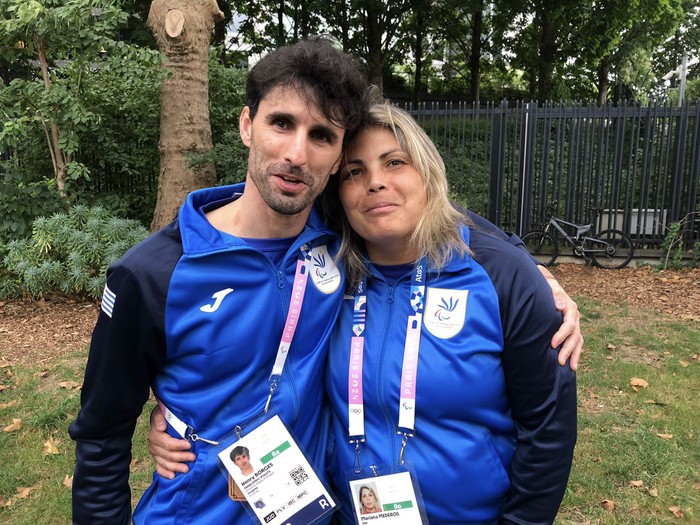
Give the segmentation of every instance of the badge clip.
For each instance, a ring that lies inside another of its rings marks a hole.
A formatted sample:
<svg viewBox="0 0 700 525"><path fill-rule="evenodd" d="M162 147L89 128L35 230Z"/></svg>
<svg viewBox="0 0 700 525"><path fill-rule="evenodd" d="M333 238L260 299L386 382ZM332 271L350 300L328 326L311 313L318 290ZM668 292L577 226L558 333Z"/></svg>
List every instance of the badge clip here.
<svg viewBox="0 0 700 525"><path fill-rule="evenodd" d="M263 411L264 414L268 414L267 413L269 409L272 397L274 393L278 386L278 383L276 379L270 379L270 389L268 398Z"/></svg>
<svg viewBox="0 0 700 525"><path fill-rule="evenodd" d="M404 465L405 461L405 449L409 438L413 438L415 434L414 431L400 430L398 426L396 432L402 436L401 441L401 447L398 460L398 465Z"/></svg>

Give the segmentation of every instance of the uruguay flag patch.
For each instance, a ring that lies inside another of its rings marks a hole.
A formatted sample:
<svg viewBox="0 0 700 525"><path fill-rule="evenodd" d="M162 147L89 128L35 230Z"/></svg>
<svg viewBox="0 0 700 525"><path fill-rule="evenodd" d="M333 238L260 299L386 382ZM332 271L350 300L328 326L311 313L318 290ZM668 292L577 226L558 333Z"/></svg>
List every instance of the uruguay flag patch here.
<svg viewBox="0 0 700 525"><path fill-rule="evenodd" d="M111 318L112 316L114 306L116 299L116 295L105 285L101 303L101 310L105 313Z"/></svg>

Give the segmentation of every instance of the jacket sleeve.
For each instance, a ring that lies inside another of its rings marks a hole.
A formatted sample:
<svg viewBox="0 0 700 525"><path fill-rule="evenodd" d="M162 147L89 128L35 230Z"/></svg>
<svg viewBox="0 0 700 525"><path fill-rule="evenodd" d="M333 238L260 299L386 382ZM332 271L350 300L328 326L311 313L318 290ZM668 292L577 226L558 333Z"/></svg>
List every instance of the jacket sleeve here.
<svg viewBox="0 0 700 525"><path fill-rule="evenodd" d="M568 481L576 438L576 391L575 374L568 365L560 366L557 360L558 349L550 348L551 337L561 324L561 315L556 311L549 286L536 268L528 262L527 254L511 249L519 260L510 270L503 269L499 296L504 332L503 368L516 431L517 445L510 472L511 485L506 497L501 516L501 524L535 525L552 523L558 511Z"/></svg>
<svg viewBox="0 0 700 525"><path fill-rule="evenodd" d="M510 244L522 250L527 253L527 249L521 238L513 232L507 232L501 229L483 217L471 211L463 209L455 205L454 206L459 210L466 214L476 228L491 235L504 240ZM530 260L536 265L540 265L543 263L536 258L530 255Z"/></svg>
<svg viewBox="0 0 700 525"><path fill-rule="evenodd" d="M138 277L119 263L108 271L106 294L92 338L81 398L81 407L77 418L69 428L70 435L76 442L76 464L73 482L73 524L88 525L104 524L117 525L131 523L131 498L129 486L129 467L131 460L131 441L137 420L149 395L149 388L153 377L165 358L165 342L163 332L164 291L160 292L153 282L158 280L147 274ZM110 312L107 289L114 294L114 305Z"/></svg>

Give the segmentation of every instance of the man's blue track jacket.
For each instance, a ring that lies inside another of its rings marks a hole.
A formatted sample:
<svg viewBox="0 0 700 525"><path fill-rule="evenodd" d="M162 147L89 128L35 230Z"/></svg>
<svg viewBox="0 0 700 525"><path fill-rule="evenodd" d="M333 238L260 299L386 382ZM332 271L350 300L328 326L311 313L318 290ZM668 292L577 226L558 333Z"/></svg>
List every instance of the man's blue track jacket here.
<svg viewBox="0 0 700 525"><path fill-rule="evenodd" d="M307 283L303 306L284 372L272 402L314 465L323 470L328 428L327 411L323 410L323 372L330 332L342 300L344 281L330 255L337 250L337 241L313 210L304 230L288 251L279 271L268 258L240 239L214 229L204 216L205 211L230 201L243 191L243 185L200 190L189 195L176 221L136 246L108 270L106 297L114 295L113 309L105 300L93 334L82 394L80 412L69 430L76 444L76 466L73 484L73 523L83 525L128 524L131 516L131 496L128 484L132 437L137 419L149 397L149 388L174 413L203 437L215 441L263 410L269 391L269 378L284 326L300 247L305 242L314 248L313 269ZM192 444L197 457L187 474L168 480L156 474L134 513L135 524L179 524L252 523L241 504L227 498L227 480L219 469L211 446L199 441Z"/></svg>

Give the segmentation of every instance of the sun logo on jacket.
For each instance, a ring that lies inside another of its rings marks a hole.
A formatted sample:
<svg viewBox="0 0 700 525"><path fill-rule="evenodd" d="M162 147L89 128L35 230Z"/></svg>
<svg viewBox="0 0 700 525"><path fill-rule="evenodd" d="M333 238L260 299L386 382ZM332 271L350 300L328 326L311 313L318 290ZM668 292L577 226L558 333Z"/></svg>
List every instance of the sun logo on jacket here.
<svg viewBox="0 0 700 525"><path fill-rule="evenodd" d="M313 264L316 269L315 271L317 276L320 278L326 277L327 273L325 270L326 264L325 254L321 254L319 255L313 255Z"/></svg>
<svg viewBox="0 0 700 525"><path fill-rule="evenodd" d="M440 302L439 306L435 313L435 315L439 321L446 321L450 319L451 315L450 315L457 307L459 303L458 299L449 298L447 301L446 298L442 298Z"/></svg>

